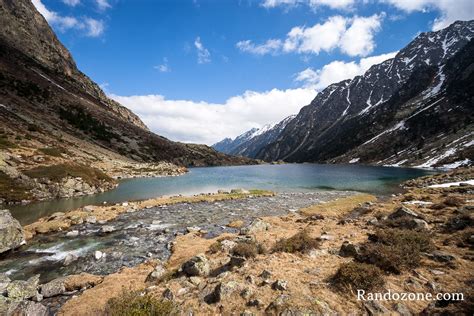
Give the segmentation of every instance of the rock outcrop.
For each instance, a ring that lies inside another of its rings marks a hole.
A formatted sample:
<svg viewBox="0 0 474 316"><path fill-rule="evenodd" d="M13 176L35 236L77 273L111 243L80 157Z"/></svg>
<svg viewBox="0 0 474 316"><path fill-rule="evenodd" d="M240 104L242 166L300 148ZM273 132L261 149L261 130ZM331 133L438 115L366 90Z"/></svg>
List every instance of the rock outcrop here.
<svg viewBox="0 0 474 316"><path fill-rule="evenodd" d="M7 210L0 210L0 253L19 247L25 240L24 232L22 227L18 221L12 217L11 213Z"/></svg>

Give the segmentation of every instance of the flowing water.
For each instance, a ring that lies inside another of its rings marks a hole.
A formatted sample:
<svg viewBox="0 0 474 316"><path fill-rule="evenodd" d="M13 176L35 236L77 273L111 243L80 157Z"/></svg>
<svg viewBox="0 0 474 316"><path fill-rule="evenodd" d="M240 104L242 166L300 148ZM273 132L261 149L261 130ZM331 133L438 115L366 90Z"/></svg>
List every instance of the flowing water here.
<svg viewBox="0 0 474 316"><path fill-rule="evenodd" d="M317 190L349 190L373 193L380 195L388 194L396 191L400 182L427 174L426 170L407 168L379 167L355 165L284 164L286 165L265 165L201 168L191 168L187 174L176 177L146 178L124 179L116 189L100 194L77 198L61 199L10 207L12 214L23 224L30 223L41 217L60 211L67 211L87 205L95 205L105 203L116 203L125 201L145 199L165 195L208 193L215 192L219 189L243 188L252 189L267 189L279 192L305 192Z"/></svg>

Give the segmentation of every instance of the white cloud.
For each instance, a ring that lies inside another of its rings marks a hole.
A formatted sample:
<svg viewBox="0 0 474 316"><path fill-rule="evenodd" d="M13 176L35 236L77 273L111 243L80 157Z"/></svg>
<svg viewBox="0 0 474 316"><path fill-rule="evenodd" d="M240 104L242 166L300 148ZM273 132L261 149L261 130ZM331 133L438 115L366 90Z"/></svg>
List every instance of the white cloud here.
<svg viewBox="0 0 474 316"><path fill-rule="evenodd" d="M380 29L385 13L364 17L356 16L352 18L348 18L340 16L333 16L329 18L323 23L316 24L311 27L299 26L292 28L284 40L276 39L271 39L262 44L255 44L249 40L240 41L236 45L241 51L259 55L295 52L309 54L318 54L322 51L329 52L337 48L342 52L350 56L365 56L371 53L375 47L374 36Z"/></svg>
<svg viewBox="0 0 474 316"><path fill-rule="evenodd" d="M103 32L104 30L104 26L103 21L99 20L96 20L92 18L85 18L84 21L84 26L87 31L87 35L91 37L96 37L100 36Z"/></svg>
<svg viewBox="0 0 474 316"><path fill-rule="evenodd" d="M168 64L168 60L165 56L165 58L163 58L163 64L158 65L153 67L155 69L159 71L164 73L166 72L170 72L171 70L171 69Z"/></svg>
<svg viewBox="0 0 474 316"><path fill-rule="evenodd" d="M59 30L64 31L71 29L84 30L86 36L94 37L98 37L102 34L104 30L104 26L103 21L94 19L93 18L85 17L81 20L77 19L76 17L66 16L60 16L57 12L51 11L39 0L32 0L32 2L36 8L43 16L47 20L49 24L56 26Z"/></svg>
<svg viewBox="0 0 474 316"><path fill-rule="evenodd" d="M334 61L326 65L320 69L315 70L311 68L308 68L300 72L295 75L295 81L300 82L306 87L315 89L319 91L334 83L347 79L351 79L358 75L364 74L371 66L382 62L395 56L397 52L389 53L360 59L359 62L351 61L352 62Z"/></svg>
<svg viewBox="0 0 474 316"><path fill-rule="evenodd" d="M67 5L72 6L73 6L73 7L79 4L80 4L81 0L63 0L61 1Z"/></svg>
<svg viewBox="0 0 474 316"><path fill-rule="evenodd" d="M194 42L195 48L197 49L198 63L201 64L208 63L211 61L210 57L211 57L210 53L203 45L201 41L200 37L197 37Z"/></svg>
<svg viewBox="0 0 474 316"><path fill-rule="evenodd" d="M236 47L240 49L242 51L250 53L257 55L261 55L272 54L276 53L280 51L282 47L282 43L281 40L277 40L272 39L268 40L263 44L259 45L257 45L253 44L250 40L240 41L236 44Z"/></svg>
<svg viewBox="0 0 474 316"><path fill-rule="evenodd" d="M105 10L111 7L110 2L109 4L108 0L96 0L96 3L99 9L101 10Z"/></svg>
<svg viewBox="0 0 474 316"><path fill-rule="evenodd" d="M229 98L222 104L184 100L167 100L164 96L158 95L132 96L122 96L112 95L113 98L130 109L140 117L151 130L170 139L180 141L198 143L212 144L226 137L234 137L254 127L260 127L270 122L277 122L289 115L297 113L301 107L309 103L315 97L316 93L313 89L300 88L296 89L281 90L275 89L264 92L247 91L241 95Z"/></svg>
<svg viewBox="0 0 474 316"><path fill-rule="evenodd" d="M436 18L431 29L436 30L442 29L457 20L470 20L474 19L474 2L471 0L455 0L457 1L449 0L382 0L382 2L388 3L403 11L409 13L417 11L422 11L422 12L434 10L440 12L440 17Z"/></svg>
<svg viewBox="0 0 474 316"><path fill-rule="evenodd" d="M352 8L356 0L263 0L262 6L268 8L274 8L280 6L290 7L302 4L308 5L312 8L316 8L320 6L325 6L329 7L333 9L348 9Z"/></svg>

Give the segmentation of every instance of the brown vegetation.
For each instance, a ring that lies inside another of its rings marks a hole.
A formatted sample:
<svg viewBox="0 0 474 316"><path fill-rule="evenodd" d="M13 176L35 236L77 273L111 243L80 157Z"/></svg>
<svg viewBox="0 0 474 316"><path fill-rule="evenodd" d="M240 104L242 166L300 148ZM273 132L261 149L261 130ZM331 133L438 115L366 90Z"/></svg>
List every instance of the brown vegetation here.
<svg viewBox="0 0 474 316"><path fill-rule="evenodd" d="M369 291L381 288L385 283L382 271L376 266L368 264L356 262L349 262L341 265L332 279L333 284L341 291L363 289L361 290Z"/></svg>
<svg viewBox="0 0 474 316"><path fill-rule="evenodd" d="M316 239L311 237L306 229L305 229L289 238L283 238L278 241L275 245L273 249L274 252L284 252L293 253L298 252L303 253L307 253L312 250L320 247L320 242Z"/></svg>

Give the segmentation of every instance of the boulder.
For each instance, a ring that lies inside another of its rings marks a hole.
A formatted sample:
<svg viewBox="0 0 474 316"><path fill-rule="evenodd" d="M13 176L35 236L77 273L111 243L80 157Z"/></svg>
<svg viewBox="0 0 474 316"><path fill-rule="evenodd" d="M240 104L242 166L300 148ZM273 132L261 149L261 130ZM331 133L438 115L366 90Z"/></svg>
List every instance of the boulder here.
<svg viewBox="0 0 474 316"><path fill-rule="evenodd" d="M1 273L0 276L0 295L4 295L6 293L7 287L10 283L11 281L9 277L4 273Z"/></svg>
<svg viewBox="0 0 474 316"><path fill-rule="evenodd" d="M364 301L363 304L368 314L368 315L373 316L382 315L386 315L390 314L389 310L384 306L377 301Z"/></svg>
<svg viewBox="0 0 474 316"><path fill-rule="evenodd" d="M239 283L234 281L230 281L228 282L221 282L216 286L213 295L216 303L234 296L236 292L241 292L244 287Z"/></svg>
<svg viewBox="0 0 474 316"><path fill-rule="evenodd" d="M222 240L220 243L222 251L229 252L238 244L234 241L230 240L225 239L227 240Z"/></svg>
<svg viewBox="0 0 474 316"><path fill-rule="evenodd" d="M79 258L76 254L72 253L68 253L65 257L63 263L64 266L68 266L69 265L73 262L77 260Z"/></svg>
<svg viewBox="0 0 474 316"><path fill-rule="evenodd" d="M48 310L45 306L40 303L35 302L31 301L21 301L16 307L11 314L11 315L20 316L45 316L48 314Z"/></svg>
<svg viewBox="0 0 474 316"><path fill-rule="evenodd" d="M207 257L203 254L198 254L186 262L182 265L182 271L189 276L205 276L209 274L210 270L209 262L208 261Z"/></svg>
<svg viewBox="0 0 474 316"><path fill-rule="evenodd" d="M25 239L23 228L17 220L13 218L9 210L0 210L0 254L7 251L18 247L24 243Z"/></svg>
<svg viewBox="0 0 474 316"><path fill-rule="evenodd" d="M105 234L113 232L116 230L114 226L109 225L105 225L101 227L100 232L103 234Z"/></svg>
<svg viewBox="0 0 474 316"><path fill-rule="evenodd" d="M158 264L151 273L147 276L146 281L147 282L156 282L166 273L166 269L160 264Z"/></svg>
<svg viewBox="0 0 474 316"><path fill-rule="evenodd" d="M7 287L7 295L9 299L16 300L23 300L31 298L36 296L39 280L39 275L36 275L25 281L23 280L16 280L11 282Z"/></svg>
<svg viewBox="0 0 474 316"><path fill-rule="evenodd" d="M65 284L65 279L63 278L59 278L54 280L53 280L48 283L41 285L40 290L41 288L41 296L42 294L44 298L47 298L63 294L65 291L66 293Z"/></svg>
<svg viewBox="0 0 474 316"><path fill-rule="evenodd" d="M274 300L274 301L269 304L265 310L266 313L274 315L275 314L279 315L287 306L290 297L287 295L281 295Z"/></svg>
<svg viewBox="0 0 474 316"><path fill-rule="evenodd" d="M261 278L265 280L267 280L271 278L272 277L272 273L271 272L267 270L263 270L261 274L260 275Z"/></svg>
<svg viewBox="0 0 474 316"><path fill-rule="evenodd" d="M87 217L86 217L85 221L87 222L85 223L94 224L98 221L97 220L96 216L89 216Z"/></svg>
<svg viewBox="0 0 474 316"><path fill-rule="evenodd" d="M77 230L73 230L66 233L67 238L68 237L75 237L79 236L79 231Z"/></svg>
<svg viewBox="0 0 474 316"><path fill-rule="evenodd" d="M165 300L172 301L174 300L174 295L172 291L168 288L167 288L163 291L162 295Z"/></svg>
<svg viewBox="0 0 474 316"><path fill-rule="evenodd" d="M246 263L247 259L245 257L237 256L231 256L230 260L228 264L229 266L234 267L241 267Z"/></svg>
<svg viewBox="0 0 474 316"><path fill-rule="evenodd" d="M96 260L101 260L99 259L105 258L106 254L105 254L102 252L97 250L96 252L95 250L94 256Z"/></svg>
<svg viewBox="0 0 474 316"><path fill-rule="evenodd" d="M360 254L360 247L357 245L355 245L347 241L344 241L339 251L339 255L343 257L355 257Z"/></svg>
<svg viewBox="0 0 474 316"><path fill-rule="evenodd" d="M448 253L443 252L439 251L435 251L429 254L426 254L426 256L435 261L444 263L447 262L453 261L455 258L454 256Z"/></svg>
<svg viewBox="0 0 474 316"><path fill-rule="evenodd" d="M283 291L287 289L288 285L288 282L284 280L276 280L272 285L272 289L277 290Z"/></svg>
<svg viewBox="0 0 474 316"><path fill-rule="evenodd" d="M257 219L253 221L252 222L252 223L246 227L242 228L240 232L243 235L253 234L259 232L268 230L271 226L269 223L267 223L261 219Z"/></svg>
<svg viewBox="0 0 474 316"><path fill-rule="evenodd" d="M404 217L414 218L423 219L422 216L415 212L405 206L399 206L394 212L389 215L388 214L388 219L398 219Z"/></svg>

